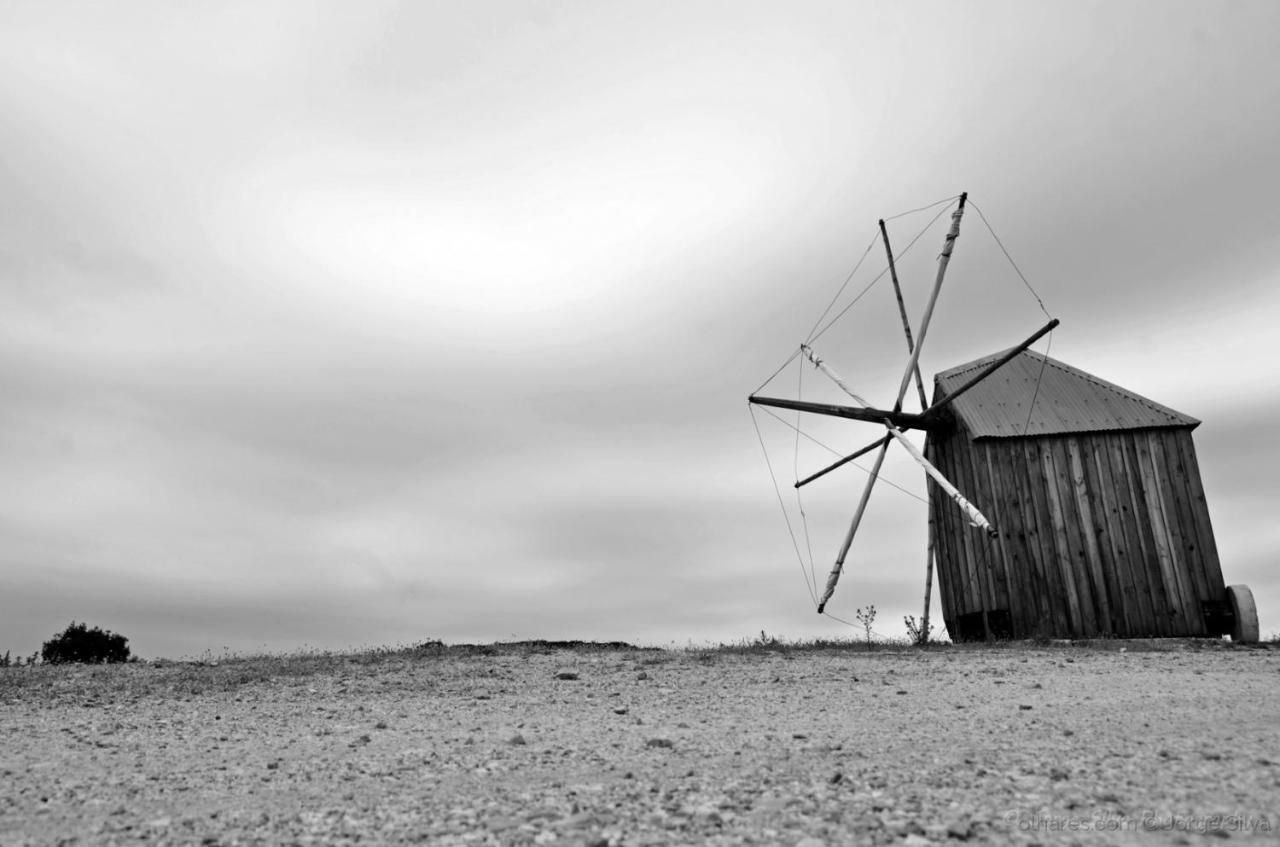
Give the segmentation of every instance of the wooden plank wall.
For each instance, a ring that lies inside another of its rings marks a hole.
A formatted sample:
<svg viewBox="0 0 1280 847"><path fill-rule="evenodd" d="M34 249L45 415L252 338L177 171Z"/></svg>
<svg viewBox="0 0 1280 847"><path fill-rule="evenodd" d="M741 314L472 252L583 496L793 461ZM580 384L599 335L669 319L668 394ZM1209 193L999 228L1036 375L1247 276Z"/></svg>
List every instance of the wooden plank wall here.
<svg viewBox="0 0 1280 847"><path fill-rule="evenodd" d="M1019 439L971 440L961 426L946 438L931 437L926 449L931 460L992 521L1000 534L994 541L970 526L951 502L935 488L929 501L937 528L937 563L944 621L954 639L959 616L1001 610L1010 614L1015 637L1130 637L1206 635L1202 603L1224 599L1223 579L1189 429L1132 430Z"/></svg>

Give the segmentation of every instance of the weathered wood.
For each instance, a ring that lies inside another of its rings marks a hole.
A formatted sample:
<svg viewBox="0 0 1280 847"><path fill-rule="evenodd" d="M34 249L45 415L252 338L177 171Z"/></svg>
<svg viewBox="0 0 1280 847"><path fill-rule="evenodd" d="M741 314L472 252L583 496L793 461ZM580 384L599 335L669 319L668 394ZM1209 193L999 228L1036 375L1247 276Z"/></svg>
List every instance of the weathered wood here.
<svg viewBox="0 0 1280 847"><path fill-rule="evenodd" d="M952 434L931 437L930 446L937 467L966 491L1002 530L992 543L966 529L961 520L945 521L949 509L936 515L936 563L943 592L944 612L953 620L960 615L1007 609L1014 634L1022 638L1041 632L1058 635L1142 637L1207 635L1203 603L1222 597L1221 573L1188 428L1107 431L1026 438L974 438L961 426Z"/></svg>
<svg viewBox="0 0 1280 847"><path fill-rule="evenodd" d="M1009 540L1004 520L1010 520L1007 503L1002 498L991 468L990 443L984 439L972 444L972 465L977 484L973 494L1003 530L991 536L983 546L987 566L995 591L997 604L1004 603L1003 607L1009 612L1011 626L1016 626L1016 621L1021 613L1021 598L1017 596L1018 584L1011 580L1009 564Z"/></svg>
<svg viewBox="0 0 1280 847"><path fill-rule="evenodd" d="M1104 558L1117 586L1117 596L1113 601L1113 614L1117 614L1121 634L1127 637L1141 636L1142 624L1141 611L1134 579L1129 565L1123 527L1118 520L1119 514L1116 493L1110 476L1105 435L1090 437L1090 448L1083 457L1086 482L1095 506L1094 510L1100 545L1104 551Z"/></svg>
<svg viewBox="0 0 1280 847"><path fill-rule="evenodd" d="M1086 637L1094 635L1097 631L1097 625L1086 577L1076 568L1063 500L1062 485L1054 463L1052 449L1046 444L1037 445L1045 484L1046 502L1049 510L1059 567L1067 593L1075 631L1078 635Z"/></svg>
<svg viewBox="0 0 1280 847"><path fill-rule="evenodd" d="M934 513L946 543L942 548L945 552L954 592L953 618L958 619L960 615L981 611L982 606L976 572L972 568L965 540L970 533L966 524L955 509L950 507L943 492L934 488L934 502L938 505ZM941 463L947 474L956 475L956 457L963 448L963 440L949 440L939 445Z"/></svg>
<svg viewBox="0 0 1280 847"><path fill-rule="evenodd" d="M1104 567L1094 515L1094 507L1091 503L1086 483L1083 460L1080 454L1081 449L1076 438L1069 437L1060 441L1075 498L1073 509L1078 516L1077 529L1083 544L1085 559L1096 596L1096 603L1100 628L1103 634L1117 635L1118 627L1114 613L1113 600L1119 602L1119 592L1112 574Z"/></svg>
<svg viewBox="0 0 1280 847"><path fill-rule="evenodd" d="M967 194L961 194L957 210L952 216L952 223L939 258L939 266L935 281L919 330L919 339L911 353L910 359L899 386L891 415L900 413L905 395L913 373L916 369L932 316L959 229ZM874 470L869 476L856 512L839 554L828 576L827 583L818 605L818 612L822 613L832 594L842 572L845 558L855 535L884 459L887 444L878 451ZM883 419L891 432L896 424L887 416ZM856 397L838 378L837 383L849 393ZM810 351L806 351L816 365L821 365Z"/></svg>
<svg viewBox="0 0 1280 847"><path fill-rule="evenodd" d="M1042 518L1042 511L1037 508L1037 494L1042 494L1032 480L1037 471L1027 460L1025 448L1015 439L1007 448L1013 476L1022 502L1022 513L1027 554L1034 563L1038 579L1037 602L1046 616L1033 634L1050 633L1066 634L1070 632L1069 618L1056 570L1055 550L1043 529L1049 525L1047 516Z"/></svg>
<svg viewBox="0 0 1280 847"><path fill-rule="evenodd" d="M842 458L805 478L794 483L794 488L799 488L812 482L877 448L886 445L892 438L891 434L872 442L856 451Z"/></svg>
<svg viewBox="0 0 1280 847"><path fill-rule="evenodd" d="M1168 490L1173 499L1177 526L1187 568L1200 606L1199 611L1203 621L1203 602L1216 601L1220 598L1211 594L1203 553L1194 515L1194 507L1186 471L1178 442L1180 438L1190 437L1188 432L1175 430L1153 431L1152 436L1158 442L1169 484Z"/></svg>
<svg viewBox="0 0 1280 847"><path fill-rule="evenodd" d="M992 444L988 441L979 441L973 443L975 464L984 484L984 493L989 499L983 501L1001 528L988 546L991 563L998 584L1003 586L1014 635L1018 633L1020 621L1024 613L1021 581L1012 577L1015 537L1013 531L1013 521L1008 500L1004 497L998 475L995 470Z"/></svg>
<svg viewBox="0 0 1280 847"><path fill-rule="evenodd" d="M1047 596L1042 598L1043 582L1036 556L1035 543L1028 535L1025 499L1019 479L1018 468L1014 463L1008 445L1000 440L987 443L987 455L991 465L993 479L997 486L997 495L1007 506L999 519L1005 568L1019 586L1020 613L1015 623L1015 634L1021 638L1034 637L1044 626L1044 617L1048 612Z"/></svg>
<svg viewBox="0 0 1280 847"><path fill-rule="evenodd" d="M895 406L895 411L899 410L912 376L918 367L919 359L954 246L955 242L959 235L960 224L967 198L967 192L960 195L958 206L952 217L952 223L945 239L943 248L938 258L938 266L933 287L919 326L919 334L897 392L898 402Z"/></svg>
<svg viewBox="0 0 1280 847"><path fill-rule="evenodd" d="M1112 464L1112 449L1109 444L1107 449L1099 452L1098 457L1104 487L1111 505L1108 515L1111 532L1116 544L1116 562L1124 580L1132 586L1133 600L1129 607L1132 621L1130 635L1134 637L1153 637L1158 635L1151 589L1142 555L1140 531L1133 523L1128 484L1122 477L1122 471L1115 471Z"/></svg>
<svg viewBox="0 0 1280 847"><path fill-rule="evenodd" d="M1200 603L1200 613L1203 622L1204 602L1221 602L1222 592L1214 590L1204 544L1195 514L1196 507L1190 483L1190 474L1183 455L1181 442L1190 440L1190 430L1165 430L1157 433L1170 478L1170 490L1176 501L1179 529L1182 536L1189 572L1193 580Z"/></svg>
<svg viewBox="0 0 1280 847"><path fill-rule="evenodd" d="M1052 455L1060 504L1066 525L1066 541L1070 554L1071 568L1079 586L1082 610L1092 622L1091 636L1104 635L1107 623L1102 603L1106 588L1099 584L1089 564L1082 520L1077 505L1070 464L1061 438L1045 439L1045 445Z"/></svg>
<svg viewBox="0 0 1280 847"><path fill-rule="evenodd" d="M897 274L895 262L884 219L879 219L879 226L887 257L890 275L903 328L909 354L914 351L914 343L903 295ZM918 364L913 370L914 381L917 388L921 411L929 407L920 370Z"/></svg>
<svg viewBox="0 0 1280 847"><path fill-rule="evenodd" d="M943 490L947 495L966 516L972 525L983 530L989 535L994 535L995 531L988 520L979 508L962 495L943 473L933 466L913 444L896 428L888 426L889 433L901 444L908 453L924 470L933 483Z"/></svg>
<svg viewBox="0 0 1280 847"><path fill-rule="evenodd" d="M1217 547L1194 446L1191 430L1184 430L1185 436L1179 438L1178 443L1193 508L1197 534L1200 539L1206 577L1208 581L1210 596L1215 597L1224 596L1225 586Z"/></svg>
<svg viewBox="0 0 1280 847"><path fill-rule="evenodd" d="M1137 467L1143 488L1145 502L1161 571L1170 600L1167 612L1174 627L1173 635L1182 636L1191 634L1186 612L1189 599L1178 573L1179 569L1171 543L1171 534L1165 512L1158 480L1153 468L1150 446L1143 432L1132 433L1137 457Z"/></svg>
<svg viewBox="0 0 1280 847"><path fill-rule="evenodd" d="M993 530L988 532L986 538L975 539L975 546L978 551L990 590L993 604L988 609L1002 609L1012 612L1012 607L1007 578L997 542L999 533ZM967 472L973 497L989 511L994 509L996 501L981 455L982 445L974 442L972 450L966 451L968 460Z"/></svg>
<svg viewBox="0 0 1280 847"><path fill-rule="evenodd" d="M971 522L989 533L994 533L990 523L980 511L970 503L942 473L936 469L890 420L886 418L884 424L890 436L898 441L915 461L922 466L926 473L956 504L968 517ZM843 391L855 401L866 405L866 401L852 390L839 374L817 355L815 351L807 345L802 345L801 349L809 360L823 373L827 376Z"/></svg>
<svg viewBox="0 0 1280 847"><path fill-rule="evenodd" d="M934 561L936 542L936 530L932 514L932 508L930 508L927 530L926 570L925 593L920 628L922 642L928 643L930 637L930 611L934 570Z"/></svg>
<svg viewBox="0 0 1280 847"><path fill-rule="evenodd" d="M1156 530L1152 523L1147 503L1147 495L1141 476L1136 446L1131 432L1123 435L1120 445L1125 477L1131 494L1132 524L1138 531L1142 559L1148 583L1151 587L1153 615L1159 636L1165 637L1178 634L1180 629L1169 612L1176 599L1167 583L1156 540Z"/></svg>
<svg viewBox="0 0 1280 847"><path fill-rule="evenodd" d="M958 550L963 560L968 591L966 613L981 612L991 607L991 601L975 544L974 535L957 514L954 529ZM958 449L952 452L949 472L968 486L963 469L963 465L967 449Z"/></svg>
<svg viewBox="0 0 1280 847"><path fill-rule="evenodd" d="M830 599L841 574L847 555L869 502L870 496L883 464L889 443L885 442L877 452L873 467L869 473L851 523L828 577L823 593L819 599L817 610L820 615L825 610L825 606Z"/></svg>
<svg viewBox="0 0 1280 847"><path fill-rule="evenodd" d="M948 541L950 537L942 514L950 509L944 509L940 499L943 495L930 486L928 491L929 511L929 521L934 533L934 564L937 575L944 627L952 639L956 641L955 622L955 610L958 604L955 598L958 582L950 558L951 553ZM926 455L935 465L946 464L940 453L938 440L930 436L926 441Z"/></svg>
<svg viewBox="0 0 1280 847"><path fill-rule="evenodd" d="M1170 476L1162 442L1155 431L1148 431L1144 433L1150 456L1152 470L1166 527L1168 547L1183 606L1182 615L1186 623L1188 635L1199 636L1207 634L1201 603L1201 592L1197 585L1193 571L1195 567L1189 556L1177 506L1176 486Z"/></svg>
<svg viewBox="0 0 1280 847"><path fill-rule="evenodd" d="M862 408L752 395L748 399L749 403L804 412L881 424L887 419L900 429L925 429L918 415L871 408Z"/></svg>

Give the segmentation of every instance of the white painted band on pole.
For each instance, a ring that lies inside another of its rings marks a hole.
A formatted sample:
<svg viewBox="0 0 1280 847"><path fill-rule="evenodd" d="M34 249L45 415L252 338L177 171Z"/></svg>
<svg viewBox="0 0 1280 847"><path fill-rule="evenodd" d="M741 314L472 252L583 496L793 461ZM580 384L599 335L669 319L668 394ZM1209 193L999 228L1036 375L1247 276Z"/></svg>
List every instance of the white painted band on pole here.
<svg viewBox="0 0 1280 847"><path fill-rule="evenodd" d="M995 532L990 523L975 506L968 501L945 477L942 473L927 460L902 432L892 427L888 427L889 431L905 448L916 461L924 468L926 472L956 503L968 518L971 525L983 529L991 535Z"/></svg>

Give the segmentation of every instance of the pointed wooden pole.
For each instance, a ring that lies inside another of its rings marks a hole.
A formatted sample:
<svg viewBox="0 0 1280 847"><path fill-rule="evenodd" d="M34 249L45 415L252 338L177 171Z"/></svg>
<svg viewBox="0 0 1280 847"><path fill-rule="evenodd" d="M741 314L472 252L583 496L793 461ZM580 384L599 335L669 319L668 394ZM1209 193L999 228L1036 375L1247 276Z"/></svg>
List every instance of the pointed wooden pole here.
<svg viewBox="0 0 1280 847"><path fill-rule="evenodd" d="M893 253L890 244L885 221L881 218L879 225L888 260L888 265L900 316L902 321L909 354L914 349L914 345L904 299L896 271L896 267ZM918 365L914 369L914 378L918 392L921 410L928 409L928 403L920 371Z"/></svg>
<svg viewBox="0 0 1280 847"><path fill-rule="evenodd" d="M932 317L933 313L956 240L959 235L959 229L968 193L961 193L957 209L952 215L952 224L946 237L943 249L938 259L939 263L934 285L923 316L920 322L919 337L915 344L910 361L901 382L898 394L898 403L894 411L900 411L901 403L913 374L918 366L919 358Z"/></svg>
<svg viewBox="0 0 1280 847"><path fill-rule="evenodd" d="M803 479L796 482L793 487L799 488L812 482L871 451L889 442L893 436L887 435L844 457Z"/></svg>
<svg viewBox="0 0 1280 847"><path fill-rule="evenodd" d="M1061 321L1054 318L1030 337L998 358L961 386L925 409L921 414L921 418L927 421L945 407L1026 350L1040 338L1057 327Z"/></svg>
<svg viewBox="0 0 1280 847"><path fill-rule="evenodd" d="M929 621L931 602L931 596L936 550L936 527L933 512L933 501L930 497L928 528L926 581L923 612L921 622L921 636L920 643L928 644L930 625Z"/></svg>
<svg viewBox="0 0 1280 847"><path fill-rule="evenodd" d="M962 193L956 210L952 215L952 223L945 240L934 285L920 323L919 336L900 384L894 408L895 413L901 411L902 402L918 363L919 358L955 242L959 234L960 223L968 193ZM888 446L887 442L880 448L873 470L867 480L851 525L828 578L824 592L819 601L818 612L822 613L833 592L843 568L844 562L865 510L871 491L878 476Z"/></svg>
<svg viewBox="0 0 1280 847"><path fill-rule="evenodd" d="M876 423L881 423L887 419L900 429L920 429L923 425L920 415L863 407L858 407L800 401L783 398L772 398L753 395L748 398L750 404L786 409Z"/></svg>
<svg viewBox="0 0 1280 847"><path fill-rule="evenodd" d="M983 529L991 535L995 534L989 522L974 505L969 502L958 490L906 437L887 416L883 421L890 437L899 441L913 459L925 470L928 479L932 479L957 505L966 515L972 525ZM852 390L836 372L829 366L807 345L802 345L801 349L809 360L854 400L865 405L866 401Z"/></svg>

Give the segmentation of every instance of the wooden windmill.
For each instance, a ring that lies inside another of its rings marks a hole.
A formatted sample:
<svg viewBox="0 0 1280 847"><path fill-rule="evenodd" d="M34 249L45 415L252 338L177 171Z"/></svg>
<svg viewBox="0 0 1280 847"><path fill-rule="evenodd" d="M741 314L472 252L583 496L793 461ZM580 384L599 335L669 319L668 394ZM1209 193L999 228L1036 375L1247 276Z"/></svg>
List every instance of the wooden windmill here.
<svg viewBox="0 0 1280 847"><path fill-rule="evenodd" d="M932 403L928 402L918 363L963 217L967 196L962 194L952 216L928 302L913 335L883 219L879 225L910 355L891 409L875 408L856 393L807 343L799 352L857 404L835 405L752 395L749 403L879 424L885 433L864 447L794 483L799 488L870 452L877 454L816 608L822 614L835 589L890 446L895 440L925 469L929 483L929 542L923 631L927 634L933 568L937 560L945 623L952 640L1042 636L1077 637L1233 636L1236 640L1257 641L1259 623L1248 587L1225 587L1190 434L1198 421L1077 369L1028 351L1032 344L1059 325L1054 318L1017 346L936 375ZM904 399L914 381L922 412L904 413ZM918 450L903 432L912 429L926 432L925 451Z"/></svg>

